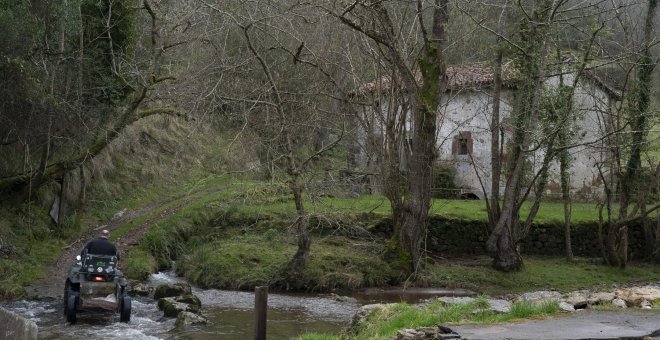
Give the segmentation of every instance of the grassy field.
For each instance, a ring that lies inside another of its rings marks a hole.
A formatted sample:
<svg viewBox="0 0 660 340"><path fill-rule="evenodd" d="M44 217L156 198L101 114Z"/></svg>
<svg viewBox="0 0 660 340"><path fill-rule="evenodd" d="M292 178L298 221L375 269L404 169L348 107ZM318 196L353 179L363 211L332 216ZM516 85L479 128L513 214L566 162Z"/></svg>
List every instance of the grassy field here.
<svg viewBox="0 0 660 340"><path fill-rule="evenodd" d="M305 203L308 211L321 214L341 212L345 214L355 214L369 212L385 216L391 212L389 201L385 197L378 195L363 195L356 198L348 197L307 199ZM434 199L431 208L431 213L460 219L473 220L487 220L487 212L484 200L460 200ZM293 202L284 198L274 202L267 202L250 199L246 200L247 204L240 206L239 209L249 213L286 213L296 211ZM563 221L564 217L563 206L561 202L548 201L543 202L535 220L541 223L553 221ZM598 217L597 204L576 202L572 207L572 222L596 221ZM258 192L259 187L263 188L265 184L255 183L244 183L254 192ZM520 215L525 216L529 211L531 203L525 203Z"/></svg>
<svg viewBox="0 0 660 340"><path fill-rule="evenodd" d="M492 296L530 291L551 289L565 292L590 287L610 288L615 285L624 284L646 284L657 281L660 276L660 266L642 263L633 263L625 269L610 267L600 263L597 259L578 259L574 262L569 263L564 258L540 257L533 257L527 256L524 260L525 266L521 272L505 273L494 270L489 266L491 259L486 257L479 257L463 260L445 261L429 266L429 280L438 286L470 289L474 291Z"/></svg>
<svg viewBox="0 0 660 340"><path fill-rule="evenodd" d="M295 210L286 185L260 182L200 173L181 181L179 185L137 189L117 200L96 205L95 214L80 219L80 231L83 225L93 225L123 208L135 209L155 201L169 201L145 215L131 221L113 232L111 237L115 239L166 210L184 204L183 208L175 214L157 222L157 226L147 233L140 247L128 254L125 270L134 279L144 278L157 267L169 266L171 257L182 261L181 273L201 286L246 289L256 284L278 282L278 273L295 251L295 242L288 228ZM645 280L659 273L656 268L630 268L621 274L615 269L591 265L587 262L574 264L563 269L561 263L535 262L542 260L527 259L525 272L504 275L488 268L488 259L482 259L467 266L456 264L432 264L425 282L431 285L468 288L493 295L503 291L519 291L539 288L548 283L559 289L610 282L628 282L635 279ZM382 241L368 239L352 240L352 231L340 230L314 239L310 273L300 280L300 285L312 290L357 289L361 287L386 285L402 280L379 258L383 251ZM55 259L68 238L56 237L54 243L46 234L52 232L44 228L31 228L24 249L27 260L0 259L0 273L4 279L0 280L0 289L8 297L20 295L23 286L43 274L41 268ZM389 203L383 196L371 195L335 197L306 198L307 212L330 219L338 216L349 221L360 214L369 213L384 217L390 213ZM486 220L484 201L456 200L434 200L431 213L467 220ZM544 202L537 218L540 222L562 220L564 210L559 202ZM575 203L573 209L573 221L589 221L597 218L595 204ZM223 268L224 275L212 275L212 267ZM230 226L217 224L222 218L236 223ZM385 268L378 273L360 268ZM564 277L571 277L569 282L557 282ZM26 263L29 270L18 270ZM71 229L69 238L76 236ZM375 262L364 261L375 258ZM251 265L240 265L242 261Z"/></svg>
<svg viewBox="0 0 660 340"><path fill-rule="evenodd" d="M203 198L162 221L145 235L138 254L151 254L161 266L169 264L170 257L177 258L179 273L202 287L249 289L257 285L278 283L281 279L281 271L295 252L296 241L290 228L294 209L281 186L252 182L230 182L223 191ZM633 263L626 269L612 268L601 264L595 259L582 259L569 263L562 258L525 257L525 270L515 273L502 273L490 268L490 257L467 257L433 261L429 263L426 274L418 284L422 285L468 289L491 296L542 289L572 290L587 287L652 282L660 276L660 266ZM387 241L338 227L338 230L326 230L314 236L308 271L300 279L300 289L326 291L334 289L349 290L372 286L384 286L403 280L381 258ZM317 214L352 216L368 212L386 216L390 206L379 196L363 196L359 198L327 198L308 203L308 211ZM437 200L433 212L466 219L480 218L476 213L483 202ZM550 202L541 216L547 221L561 218L561 204ZM577 203L575 216L587 222L594 205ZM147 273L152 261L144 257L144 263L137 262L128 272Z"/></svg>

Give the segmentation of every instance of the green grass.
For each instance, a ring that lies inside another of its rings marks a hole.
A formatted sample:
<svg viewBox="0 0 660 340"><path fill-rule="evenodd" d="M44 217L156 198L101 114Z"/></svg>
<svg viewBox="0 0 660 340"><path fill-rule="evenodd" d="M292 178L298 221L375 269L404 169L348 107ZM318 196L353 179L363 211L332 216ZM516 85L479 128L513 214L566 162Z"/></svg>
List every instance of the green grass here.
<svg viewBox="0 0 660 340"><path fill-rule="evenodd" d="M490 258L483 257L469 263L463 264L459 260L455 263L441 264L434 264L429 267L429 281L439 286L471 289L477 292L494 296L503 294L548 289L567 291L596 286L609 287L615 284L644 284L650 282L655 282L660 275L660 266L648 264L630 264L626 269L616 268L599 264L595 264L592 260L584 259L569 263L562 258L551 258L526 256L524 260L525 266L521 272L505 273L489 268Z"/></svg>
<svg viewBox="0 0 660 340"><path fill-rule="evenodd" d="M122 271L128 278L139 280L146 280L149 276L151 274L157 270L157 265L155 260L152 255L139 248L134 248L122 256L124 260Z"/></svg>
<svg viewBox="0 0 660 340"><path fill-rule="evenodd" d="M195 201L181 208L191 211L199 210L202 206L216 201L225 200L230 193L226 190L222 190L228 185L229 177L214 176L211 178L207 178L205 190L197 191L195 187L184 186L175 192L170 192L169 197L173 196L177 198L155 209L151 212L142 216L133 219L127 223L114 230L111 235L111 239L117 239L133 228L157 216L168 209L171 209L183 204L185 205L187 201Z"/></svg>
<svg viewBox="0 0 660 340"><path fill-rule="evenodd" d="M256 285L278 282L282 270L296 250L295 238L287 230L293 221L294 211L292 203L279 199L288 195L281 185L255 182L230 183L223 192L206 197L184 208L176 214L158 222L158 226L147 233L140 248L156 257L160 266L168 266L170 259L177 259L180 273L200 286L222 288L248 289ZM316 201L307 211L348 216L346 220L319 221L340 224L330 231L317 230L313 240L309 265L304 275L292 284L291 288L324 291L335 289L351 290L365 287L384 286L399 279L381 257L385 246L382 240L356 238L345 230L347 225L359 223L349 217L370 211L385 216L389 207L379 196L363 196L357 199L325 199ZM515 273L503 273L490 268L490 258L486 257L444 264L430 264L424 282L432 286L464 288L491 295L551 288L565 290L618 283L650 282L660 275L660 266L631 264L626 270L596 264L591 260L584 259L573 263L567 263L561 258L544 258L525 256L525 270ZM471 211L473 216L483 202L440 200L433 208L447 210L464 217ZM591 204L577 204L573 211L583 211L573 215L587 219ZM545 215L548 219L559 216L548 210ZM548 203L547 208L559 207L561 203Z"/></svg>
<svg viewBox="0 0 660 340"><path fill-rule="evenodd" d="M35 261L28 261L5 259L0 259L0 275L3 279L0 279L0 300L17 298L25 294L25 286L34 280L40 278L43 274L36 265Z"/></svg>
<svg viewBox="0 0 660 340"><path fill-rule="evenodd" d="M182 274L197 284L208 287L248 289L255 285L276 283L282 270L296 250L295 238L287 230L292 221L293 207L286 203L269 203L260 198L260 184L250 184L250 190L240 190L242 185L229 185L228 191L217 197L201 201L185 208L178 214L159 222L158 226L147 234L142 247L157 257L161 256L160 265L166 264L169 257L180 255L178 268ZM525 269L515 273L503 273L490 268L491 259L486 256L462 261L429 264L427 273L423 281L426 285L454 288L464 288L494 296L502 294L552 288L565 291L599 285L606 286L617 283L653 282L660 274L660 266L632 263L625 270L597 264L591 258L569 263L562 258L548 258L525 256ZM309 265L305 273L291 288L324 291L335 289L351 290L364 287L385 286L398 279L381 256L385 246L383 240L358 238L344 233L343 226L331 232L316 233L313 239ZM357 200L335 199L326 201L337 204L325 206L324 211L350 210L353 217L367 206L371 206L380 198L369 196ZM472 201L449 201L458 205L480 203ZM356 209L355 202L361 205Z"/></svg>
<svg viewBox="0 0 660 340"><path fill-rule="evenodd" d="M298 340L340 340L343 338L340 336L327 334L317 333L308 333L293 339Z"/></svg>
<svg viewBox="0 0 660 340"><path fill-rule="evenodd" d="M259 285L282 285L284 269L295 253L297 248L294 240L288 235L270 229L262 233L240 233L209 243L193 239L188 241L187 246L190 250L179 262L177 266L178 273L201 287L240 289L251 289ZM371 286L385 286L391 277L389 266L378 257L378 245L355 242L342 237L329 237L324 239L317 239L312 245L307 268L298 277L286 279L287 288L311 291L330 291L335 290L348 291Z"/></svg>
<svg viewBox="0 0 660 340"><path fill-rule="evenodd" d="M195 248L192 252L184 257L177 266L178 273L201 287L245 289L252 288L258 285L270 284L277 280L279 271L295 253L295 246L278 240L268 241L264 238L256 236L246 237L236 236L236 237L204 244Z"/></svg>
<svg viewBox="0 0 660 340"><path fill-rule="evenodd" d="M12 255L8 256L0 256L0 299L14 299L24 295L26 286L31 282L44 276L44 264L54 263L66 243L60 239L58 235L64 231L49 227L49 222L46 217L37 214L38 210L35 206L34 210L30 209L24 215L0 216L0 241L3 247L7 246ZM19 227L12 230L12 226Z"/></svg>
<svg viewBox="0 0 660 340"><path fill-rule="evenodd" d="M385 197L378 195L363 195L358 198L319 198L314 200L306 199L305 204L308 211L322 214L329 213L342 213L346 214L371 213L384 216L389 215L391 210L389 202ZM431 215L439 215L461 219L486 221L488 217L484 200L460 200L434 199L431 209ZM260 214L279 213L291 213L295 212L294 202L290 199L273 203L260 201L251 203L239 208L246 213ZM543 202L535 220L539 223L563 221L563 202ZM580 222L595 221L599 218L596 203L573 203L572 210L572 219L574 223ZM525 203L521 211L521 216L526 216L532 203Z"/></svg>
<svg viewBox="0 0 660 340"><path fill-rule="evenodd" d="M29 246L24 250L26 255L18 259L0 258L0 299L12 299L22 296L25 292L25 287L31 282L44 276L44 271L41 265L43 263L51 263L56 260L64 243L58 240L52 240L48 242L41 240L28 241Z"/></svg>
<svg viewBox="0 0 660 340"><path fill-rule="evenodd" d="M538 317L558 313L559 309L556 302L550 302L538 305L528 302L514 302L510 313L497 314L487 309L488 303L484 296L472 302L464 304L452 304L446 305L441 302L437 301L421 307L413 306L403 303L378 308L365 320L359 323L355 329L355 333L348 337L358 339L390 339L394 337L399 329L430 327L440 324L447 325L473 323L495 323L527 318Z"/></svg>

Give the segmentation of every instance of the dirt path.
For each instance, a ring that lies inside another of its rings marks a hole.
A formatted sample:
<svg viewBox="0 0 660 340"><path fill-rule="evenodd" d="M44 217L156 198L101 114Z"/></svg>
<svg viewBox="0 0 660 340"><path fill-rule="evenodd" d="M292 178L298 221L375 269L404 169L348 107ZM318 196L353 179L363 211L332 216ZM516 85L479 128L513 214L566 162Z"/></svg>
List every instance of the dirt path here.
<svg viewBox="0 0 660 340"><path fill-rule="evenodd" d="M66 276L69 269L84 246L88 242L98 237L102 229L112 231L135 219L148 215L168 204L177 201L182 201L172 206L163 209L157 214L138 225L133 227L114 242L121 254L125 254L131 248L137 245L149 228L159 221L174 214L183 208L207 196L221 191L200 190L195 192L151 204L136 210L130 211L123 210L118 213L107 223L91 227L74 242L66 247L58 260L49 267L44 278L35 281L26 288L28 299L62 299Z"/></svg>

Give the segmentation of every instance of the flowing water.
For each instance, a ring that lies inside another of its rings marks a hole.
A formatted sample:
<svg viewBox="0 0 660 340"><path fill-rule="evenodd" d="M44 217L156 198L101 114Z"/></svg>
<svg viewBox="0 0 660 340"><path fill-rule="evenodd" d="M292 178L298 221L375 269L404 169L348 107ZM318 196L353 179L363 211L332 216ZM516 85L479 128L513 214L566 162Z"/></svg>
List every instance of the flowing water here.
<svg viewBox="0 0 660 340"><path fill-rule="evenodd" d="M201 312L210 322L206 325L181 328L175 326L175 320L171 318L164 318L155 301L145 297L133 297L131 321L127 323L120 323L118 315L110 313L79 313L76 325L70 325L65 321L61 301L22 301L0 304L6 308L36 322L39 328L39 339L220 339L253 339L254 321L254 293L218 290L203 290L194 288L193 293L199 297L203 307ZM427 290L412 289L404 291L400 290L368 290L348 299L339 299L335 296L303 294L280 294L270 293L268 299L268 339L288 339L310 332L337 334L350 323L352 317L361 305L369 303L406 301L413 303L423 298L440 295L470 295L465 291ZM160 273L151 276L150 286L180 281L171 274Z"/></svg>

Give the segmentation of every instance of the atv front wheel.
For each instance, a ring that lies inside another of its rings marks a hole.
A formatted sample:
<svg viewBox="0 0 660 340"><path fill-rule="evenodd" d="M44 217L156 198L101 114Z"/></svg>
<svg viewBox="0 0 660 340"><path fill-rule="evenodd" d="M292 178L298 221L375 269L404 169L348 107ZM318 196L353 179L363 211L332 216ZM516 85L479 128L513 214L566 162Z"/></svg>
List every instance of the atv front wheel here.
<svg viewBox="0 0 660 340"><path fill-rule="evenodd" d="M76 305L77 295L75 294L69 294L68 297L67 304L65 309L66 319L69 323L74 324L76 323L77 319L77 310Z"/></svg>

